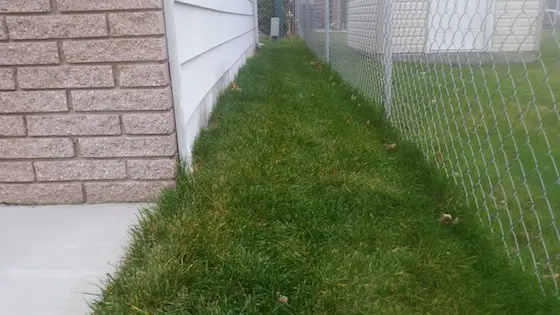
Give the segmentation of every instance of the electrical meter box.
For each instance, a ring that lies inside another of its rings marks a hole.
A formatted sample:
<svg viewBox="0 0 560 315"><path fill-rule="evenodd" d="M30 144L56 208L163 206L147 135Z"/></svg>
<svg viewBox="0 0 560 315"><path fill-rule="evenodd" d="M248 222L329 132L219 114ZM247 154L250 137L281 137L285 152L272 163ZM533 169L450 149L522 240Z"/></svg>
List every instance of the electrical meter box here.
<svg viewBox="0 0 560 315"><path fill-rule="evenodd" d="M280 20L278 17L274 17L272 18L271 19L271 23L270 36L274 38L278 38L280 34Z"/></svg>

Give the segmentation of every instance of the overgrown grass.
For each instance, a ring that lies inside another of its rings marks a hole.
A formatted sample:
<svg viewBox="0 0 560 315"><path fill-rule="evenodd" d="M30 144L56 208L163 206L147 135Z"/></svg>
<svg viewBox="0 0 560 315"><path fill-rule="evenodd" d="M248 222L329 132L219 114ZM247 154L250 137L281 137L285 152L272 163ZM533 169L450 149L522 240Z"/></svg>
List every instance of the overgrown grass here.
<svg viewBox="0 0 560 315"><path fill-rule="evenodd" d="M510 266L501 248L485 236L472 209L466 208L459 194L443 181L415 148L399 140L380 114L355 92L344 86L338 76L327 68L310 64L314 58L301 42L284 41L261 50L241 71L237 81L241 90L230 90L220 99L208 129L201 134L195 149L195 172L192 176L182 173L176 190L166 192L154 210L147 212L133 233L133 242L118 273L110 280L102 297L94 306L94 314L399 314L555 314L559 309L558 298L545 299L525 274ZM456 226L443 226L437 222L441 212L461 218ZM384 143L396 141L396 151L385 150ZM287 303L281 303L278 296L287 296Z"/></svg>

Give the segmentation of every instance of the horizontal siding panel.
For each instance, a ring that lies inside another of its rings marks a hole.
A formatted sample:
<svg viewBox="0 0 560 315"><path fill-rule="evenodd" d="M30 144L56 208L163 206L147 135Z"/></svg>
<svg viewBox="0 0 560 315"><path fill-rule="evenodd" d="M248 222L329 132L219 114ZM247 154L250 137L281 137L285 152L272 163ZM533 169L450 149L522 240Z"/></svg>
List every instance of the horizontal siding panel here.
<svg viewBox="0 0 560 315"><path fill-rule="evenodd" d="M500 0L496 2L496 10L503 10L507 9L508 10L512 9L521 10L527 10L529 9L538 10L540 6L540 1L536 0L529 1L525 0L508 0L506 1Z"/></svg>
<svg viewBox="0 0 560 315"><path fill-rule="evenodd" d="M366 7L374 5L375 5L381 0L348 0L348 8L353 8Z"/></svg>
<svg viewBox="0 0 560 315"><path fill-rule="evenodd" d="M508 18L512 19L519 18L531 18L533 19L539 16L539 10L537 9L509 9L507 10L496 10L495 18L497 19L504 18Z"/></svg>
<svg viewBox="0 0 560 315"><path fill-rule="evenodd" d="M251 31L243 35L205 52L198 57L187 62L181 65L181 89L182 99L181 101L185 117L190 117L194 111L196 106L201 102L206 95L218 81L251 46L254 42L254 32Z"/></svg>
<svg viewBox="0 0 560 315"><path fill-rule="evenodd" d="M537 27L535 26L530 27L528 26L510 26L508 27L500 27L495 29L494 31L494 35L509 35L524 38L522 37L529 36L534 36L536 32Z"/></svg>
<svg viewBox="0 0 560 315"><path fill-rule="evenodd" d="M179 62L183 63L205 52L225 43L254 29L254 21L252 16L238 15L215 11L183 4L175 4L176 26L178 33L185 36L177 41ZM233 1L237 3L245 0Z"/></svg>
<svg viewBox="0 0 560 315"><path fill-rule="evenodd" d="M352 15L371 16L375 16L377 13L377 9L378 11L377 5L369 5L371 6L361 7L349 8L348 11L348 15Z"/></svg>
<svg viewBox="0 0 560 315"><path fill-rule="evenodd" d="M233 13L236 14L253 15L253 3L248 0L226 0L228 1L220 0L175 0L175 3L179 4L183 4L190 5L217 11Z"/></svg>
<svg viewBox="0 0 560 315"><path fill-rule="evenodd" d="M411 37L422 36L426 33L424 28L408 28L396 27L398 28L393 28L393 36L398 37Z"/></svg>
<svg viewBox="0 0 560 315"><path fill-rule="evenodd" d="M497 20L495 24L496 27L507 27L511 26L518 27L526 27L528 28L532 26L537 24L535 19L519 18L519 19L503 17L498 19Z"/></svg>
<svg viewBox="0 0 560 315"><path fill-rule="evenodd" d="M403 46L398 45L393 48L393 53L396 54L420 53L424 52L424 45L422 44L408 44L408 43L405 45L401 45Z"/></svg>
<svg viewBox="0 0 560 315"><path fill-rule="evenodd" d="M405 12L413 12L424 11L428 9L428 2L422 1L410 1L406 2L403 2L393 3L393 8L394 12L402 11Z"/></svg>
<svg viewBox="0 0 560 315"><path fill-rule="evenodd" d="M533 35L522 36L518 35L494 35L493 39L495 43L513 44L530 43L532 44L535 43L535 36Z"/></svg>
<svg viewBox="0 0 560 315"><path fill-rule="evenodd" d="M407 19L419 19L423 20L427 18L428 14L427 9L423 11L411 11L405 12L407 11L402 11L394 12L393 14L393 18L394 20Z"/></svg>
<svg viewBox="0 0 560 315"><path fill-rule="evenodd" d="M412 20L404 19L400 19L402 20L398 20L394 21L393 27L395 28L404 27L408 28L413 29L417 28L424 29L426 28L426 24L425 20L421 19L410 19Z"/></svg>
<svg viewBox="0 0 560 315"><path fill-rule="evenodd" d="M510 51L508 52L525 51L534 51L535 49L534 43L524 43L520 45L519 43L515 43L511 44L506 44L500 45L494 44L493 47L493 51L499 52Z"/></svg>
<svg viewBox="0 0 560 315"><path fill-rule="evenodd" d="M394 37L392 40L393 45L396 46L408 46L412 45L414 46L419 45L423 45L425 40L421 37Z"/></svg>

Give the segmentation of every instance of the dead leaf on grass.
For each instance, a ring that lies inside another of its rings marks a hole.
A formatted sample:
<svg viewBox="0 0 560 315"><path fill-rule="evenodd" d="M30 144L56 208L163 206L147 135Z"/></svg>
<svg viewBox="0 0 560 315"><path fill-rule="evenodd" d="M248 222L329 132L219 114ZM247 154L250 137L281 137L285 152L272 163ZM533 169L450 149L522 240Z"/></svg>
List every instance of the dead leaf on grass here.
<svg viewBox="0 0 560 315"><path fill-rule="evenodd" d="M234 81L232 85L232 90L237 91L241 91L241 89L236 81Z"/></svg>
<svg viewBox="0 0 560 315"><path fill-rule="evenodd" d="M280 292L276 292L276 294L280 303L285 304L289 303L288 302L288 297L284 295L283 296Z"/></svg>
<svg viewBox="0 0 560 315"><path fill-rule="evenodd" d="M310 64L318 70L322 70L322 64L320 62L313 60L312 61L311 59Z"/></svg>
<svg viewBox="0 0 560 315"><path fill-rule="evenodd" d="M385 149L389 151L395 151L396 149L396 143L387 143L385 144L384 145Z"/></svg>
<svg viewBox="0 0 560 315"><path fill-rule="evenodd" d="M141 309L134 305L130 304L131 309L135 311L135 312L139 312L140 314L149 315L149 313Z"/></svg>
<svg viewBox="0 0 560 315"><path fill-rule="evenodd" d="M439 164L443 164L444 162L442 154L440 151L437 151L435 155L435 161Z"/></svg>
<svg viewBox="0 0 560 315"><path fill-rule="evenodd" d="M452 214L442 213L440 215L439 221L441 225L454 225L458 224L459 220L459 218L457 217L453 218Z"/></svg>
<svg viewBox="0 0 560 315"><path fill-rule="evenodd" d="M556 273L553 275L543 275L544 278L551 279L556 279L560 280L560 273Z"/></svg>
<svg viewBox="0 0 560 315"><path fill-rule="evenodd" d="M211 128L214 129L218 127L219 123L219 121L215 120L214 119L211 123Z"/></svg>
<svg viewBox="0 0 560 315"><path fill-rule="evenodd" d="M193 170L193 172L198 172L202 167L202 163L200 162L196 163L195 163L192 168Z"/></svg>

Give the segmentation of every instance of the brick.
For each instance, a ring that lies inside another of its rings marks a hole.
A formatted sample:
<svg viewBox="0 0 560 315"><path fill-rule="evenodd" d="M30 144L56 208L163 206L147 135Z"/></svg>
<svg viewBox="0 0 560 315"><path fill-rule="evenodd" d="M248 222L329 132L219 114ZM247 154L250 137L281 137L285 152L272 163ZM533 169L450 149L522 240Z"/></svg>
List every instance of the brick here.
<svg viewBox="0 0 560 315"><path fill-rule="evenodd" d="M173 112L169 112L167 113L144 113L126 114L122 116L125 134L169 134L175 129Z"/></svg>
<svg viewBox="0 0 560 315"><path fill-rule="evenodd" d="M71 66L49 67L34 67L18 69L18 82L20 87L24 89L38 89L61 88L77 88L100 87L114 87L112 69L111 65L105 66Z"/></svg>
<svg viewBox="0 0 560 315"><path fill-rule="evenodd" d="M6 20L2 17L0 17L0 40L8 40L8 33L4 25L5 25L4 21Z"/></svg>
<svg viewBox="0 0 560 315"><path fill-rule="evenodd" d="M166 60L167 55L165 39L161 38L138 38L134 39L115 39L70 41L63 43L63 49L67 62L72 63L111 62L130 61L157 61Z"/></svg>
<svg viewBox="0 0 560 315"><path fill-rule="evenodd" d="M59 112L68 110L66 95L65 91L26 91L24 92L18 91L16 92L0 92L0 113L28 113L51 112Z"/></svg>
<svg viewBox="0 0 560 315"><path fill-rule="evenodd" d="M0 0L0 13L12 13L35 12L47 12L51 11L50 0Z"/></svg>
<svg viewBox="0 0 560 315"><path fill-rule="evenodd" d="M79 161L57 161L35 162L34 163L37 179L39 181L55 181L78 180L98 180L123 179L127 177L126 170L125 161L113 160L102 160L90 161L83 160Z"/></svg>
<svg viewBox="0 0 560 315"><path fill-rule="evenodd" d="M14 75L15 69L4 68L0 68L0 90L15 90L15 86Z"/></svg>
<svg viewBox="0 0 560 315"><path fill-rule="evenodd" d="M0 182L31 182L35 180L35 176L32 164L31 162L0 162Z"/></svg>
<svg viewBox="0 0 560 315"><path fill-rule="evenodd" d="M0 116L0 136L23 136L26 132L24 123L23 116Z"/></svg>
<svg viewBox="0 0 560 315"><path fill-rule="evenodd" d="M109 22L111 33L111 35L116 36L151 35L161 35L165 33L165 26L163 12L160 11L156 12L145 12L123 13L117 13L109 14Z"/></svg>
<svg viewBox="0 0 560 315"><path fill-rule="evenodd" d="M0 156L4 159L36 158L72 157L75 155L73 143L69 138L54 138L32 139L28 138L26 139L0 139Z"/></svg>
<svg viewBox="0 0 560 315"><path fill-rule="evenodd" d="M105 15L101 14L93 15L58 15L36 16L7 16L6 22L11 39L53 39L68 38L101 37L108 35L107 25Z"/></svg>
<svg viewBox="0 0 560 315"><path fill-rule="evenodd" d="M59 10L64 12L69 11L85 11L108 10L142 9L155 9L162 8L162 0L123 0L119 1L113 0L98 0L94 1L90 0L58 0L58 6ZM4 0L7 1L11 0Z"/></svg>
<svg viewBox="0 0 560 315"><path fill-rule="evenodd" d="M168 87L163 89L137 90L97 90L71 91L71 97L74 111L117 111L140 110L166 110L171 108L172 102L171 93Z"/></svg>
<svg viewBox="0 0 560 315"><path fill-rule="evenodd" d="M132 179L149 179L153 180L160 179L171 179L175 178L177 169L176 160L172 159L159 159L157 160L131 160L127 161L128 176Z"/></svg>
<svg viewBox="0 0 560 315"><path fill-rule="evenodd" d="M56 64L60 63L57 44L54 42L4 42L0 44L0 65L28 65L51 64Z"/></svg>
<svg viewBox="0 0 560 315"><path fill-rule="evenodd" d="M168 64L152 64L150 65L127 65L119 66L118 71L119 75L118 80L118 85L125 87L146 87L165 86L170 83Z"/></svg>
<svg viewBox="0 0 560 315"><path fill-rule="evenodd" d="M71 204L82 203L84 202L82 187L80 183L38 183L34 184L0 184L0 203L29 205L36 204Z"/></svg>
<svg viewBox="0 0 560 315"><path fill-rule="evenodd" d="M30 136L52 136L107 135L117 135L121 133L120 122L118 116L102 115L59 115L55 116L27 116L27 128Z"/></svg>
<svg viewBox="0 0 560 315"><path fill-rule="evenodd" d="M130 182L92 183L85 183L86 199L86 203L101 203L124 202L152 202L157 200L160 196L163 189L170 188L175 185L174 181L152 181L148 182Z"/></svg>
<svg viewBox="0 0 560 315"><path fill-rule="evenodd" d="M129 138L125 137L106 137L84 138L78 140L81 155L85 157L140 157L173 156L176 152L175 135L168 136L134 137Z"/></svg>

